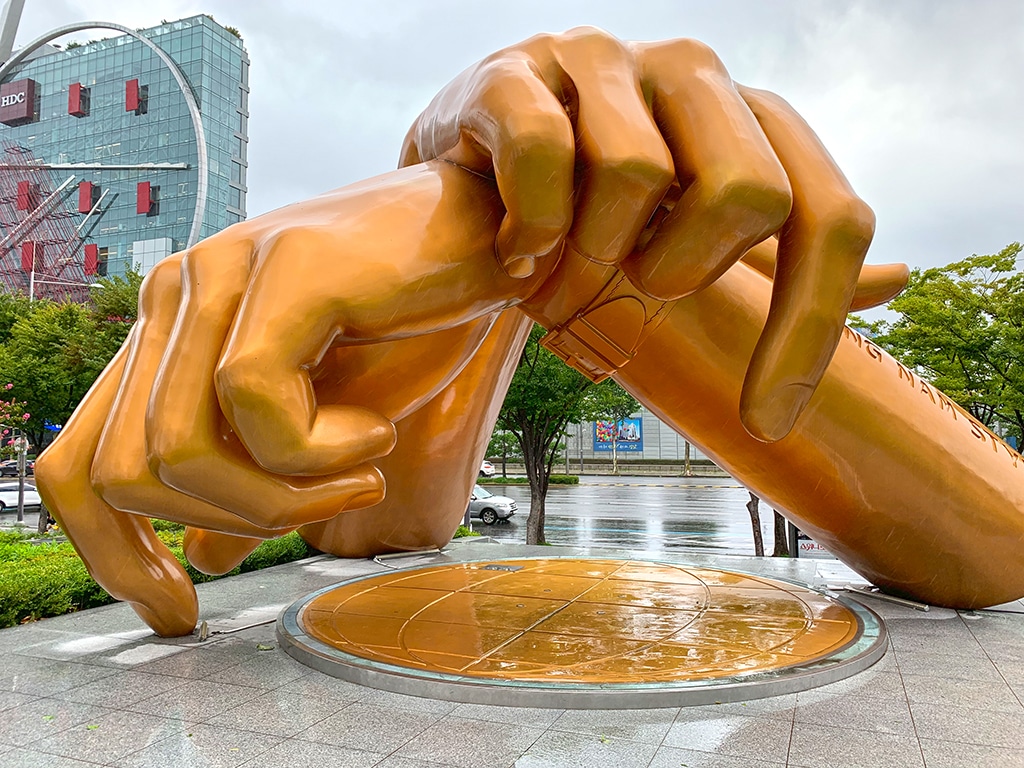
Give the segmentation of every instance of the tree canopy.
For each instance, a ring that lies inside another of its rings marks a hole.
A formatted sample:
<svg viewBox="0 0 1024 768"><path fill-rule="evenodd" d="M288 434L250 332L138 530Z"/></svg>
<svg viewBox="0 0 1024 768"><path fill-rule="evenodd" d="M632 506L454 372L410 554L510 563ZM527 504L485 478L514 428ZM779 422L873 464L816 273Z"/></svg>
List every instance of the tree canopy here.
<svg viewBox="0 0 1024 768"><path fill-rule="evenodd" d="M44 447L47 426L63 425L94 381L123 343L135 319L141 276L131 271L126 278L102 278L91 291L91 301L86 304L45 300L31 301L20 295L0 295L0 384L12 384L7 394L23 404L30 417L21 424L36 451Z"/></svg>
<svg viewBox="0 0 1024 768"><path fill-rule="evenodd" d="M988 427L1020 440L1024 429L1024 273L1017 267L1023 247L1015 242L994 255L975 255L939 268L912 271L906 290L887 306L900 317L891 322L883 320L867 326L875 342L929 380Z"/></svg>
<svg viewBox="0 0 1024 768"><path fill-rule="evenodd" d="M615 426L612 432L612 442L613 472L618 474L618 428L621 422L640 409L640 404L636 399L611 380L606 380L599 385L593 388L588 394L591 416L610 422Z"/></svg>
<svg viewBox="0 0 1024 768"><path fill-rule="evenodd" d="M558 454L558 446L565 434L567 425L604 415L601 408L614 400L606 391L620 388L610 379L596 385L541 346L540 341L546 331L540 326L535 324L524 349L498 418L497 428L513 434L520 446L531 490L531 509L527 524L527 544L544 543L545 500L552 466Z"/></svg>

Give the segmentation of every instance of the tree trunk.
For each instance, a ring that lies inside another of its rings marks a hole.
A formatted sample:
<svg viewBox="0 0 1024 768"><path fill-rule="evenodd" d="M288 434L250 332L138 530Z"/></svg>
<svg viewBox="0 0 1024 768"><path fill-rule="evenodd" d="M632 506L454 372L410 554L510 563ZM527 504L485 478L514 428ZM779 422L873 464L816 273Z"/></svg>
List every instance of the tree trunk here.
<svg viewBox="0 0 1024 768"><path fill-rule="evenodd" d="M759 512L759 498L753 492L748 492L750 499L746 505L749 514L751 519L755 552L756 557L764 557L764 549Z"/></svg>
<svg viewBox="0 0 1024 768"><path fill-rule="evenodd" d="M545 500L546 494L531 483L531 507L527 522L526 544L530 545L545 544L546 542L544 531L545 523Z"/></svg>
<svg viewBox="0 0 1024 768"><path fill-rule="evenodd" d="M618 476L617 451L617 423L614 431L613 432L613 444L612 448L613 458L613 474Z"/></svg>
<svg viewBox="0 0 1024 768"><path fill-rule="evenodd" d="M787 536L787 521L778 511L773 509L774 525L774 546L773 557L790 557L789 544Z"/></svg>
<svg viewBox="0 0 1024 768"><path fill-rule="evenodd" d="M527 522L526 544L531 545L542 544L546 543L544 532L545 520L545 501L549 480L549 468L544 460L544 451L531 443L527 438L523 443L524 461L531 491L531 507Z"/></svg>
<svg viewBox="0 0 1024 768"><path fill-rule="evenodd" d="M685 449L684 450L684 474L687 478L692 476L690 457L691 446L688 440L684 440Z"/></svg>

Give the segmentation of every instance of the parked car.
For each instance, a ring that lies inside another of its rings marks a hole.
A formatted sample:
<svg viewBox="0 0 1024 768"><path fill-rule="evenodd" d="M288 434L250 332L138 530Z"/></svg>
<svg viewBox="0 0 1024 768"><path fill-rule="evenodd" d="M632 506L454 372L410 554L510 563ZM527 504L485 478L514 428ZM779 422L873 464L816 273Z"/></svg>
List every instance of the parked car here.
<svg viewBox="0 0 1024 768"><path fill-rule="evenodd" d="M484 460L481 465L479 475L485 477L493 477L496 471L495 468L491 462Z"/></svg>
<svg viewBox="0 0 1024 768"><path fill-rule="evenodd" d="M18 504L18 489L16 485L6 484L0 487L0 513L8 511L16 511ZM24 507L27 509L38 509L41 505L41 499L37 491L30 486L26 486L24 492Z"/></svg>
<svg viewBox="0 0 1024 768"><path fill-rule="evenodd" d="M478 485L474 485L469 505L471 518L477 518L488 525L492 525L499 521L506 521L513 516L517 508L517 502L509 497L494 495Z"/></svg>
<svg viewBox="0 0 1024 768"><path fill-rule="evenodd" d="M0 462L0 477L18 477L18 463L17 459L10 459ZM27 460L25 466L25 472L28 477L34 475L34 460Z"/></svg>

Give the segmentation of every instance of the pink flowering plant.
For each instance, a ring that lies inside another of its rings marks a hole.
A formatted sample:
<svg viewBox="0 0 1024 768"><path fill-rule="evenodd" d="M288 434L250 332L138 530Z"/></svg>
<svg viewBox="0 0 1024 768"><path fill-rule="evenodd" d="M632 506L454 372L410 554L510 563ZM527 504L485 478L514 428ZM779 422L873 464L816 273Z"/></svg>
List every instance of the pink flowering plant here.
<svg viewBox="0 0 1024 768"><path fill-rule="evenodd" d="M15 455L15 430L23 428L24 424L30 419L30 413L25 411L25 403L12 397L8 399L0 399L0 457L7 458ZM2 386L3 392L8 395L14 384L8 383Z"/></svg>

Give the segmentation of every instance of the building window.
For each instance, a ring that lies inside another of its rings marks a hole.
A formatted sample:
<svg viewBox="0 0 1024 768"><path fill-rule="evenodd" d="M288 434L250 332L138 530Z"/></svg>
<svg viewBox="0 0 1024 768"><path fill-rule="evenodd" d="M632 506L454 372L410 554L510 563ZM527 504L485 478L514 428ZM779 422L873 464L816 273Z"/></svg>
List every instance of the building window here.
<svg viewBox="0 0 1024 768"><path fill-rule="evenodd" d="M235 160L233 160L231 164L231 182L244 186L246 185L247 168L241 163Z"/></svg>

